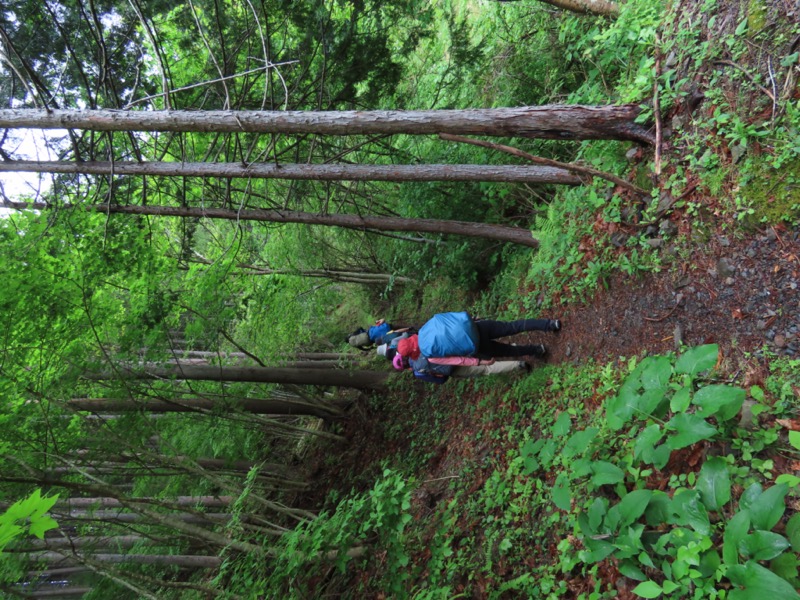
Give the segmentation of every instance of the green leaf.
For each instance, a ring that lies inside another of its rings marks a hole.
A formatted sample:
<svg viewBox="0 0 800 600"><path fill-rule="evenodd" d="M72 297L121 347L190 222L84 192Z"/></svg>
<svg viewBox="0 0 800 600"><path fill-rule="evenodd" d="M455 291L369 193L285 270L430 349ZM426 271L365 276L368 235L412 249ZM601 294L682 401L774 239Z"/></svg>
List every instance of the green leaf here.
<svg viewBox="0 0 800 600"><path fill-rule="evenodd" d="M695 414L680 413L672 418L667 424L667 428L676 430L676 434L668 439L667 443L671 449L675 450L686 447L705 439L710 439L717 434L717 429L704 420L703 418Z"/></svg>
<svg viewBox="0 0 800 600"><path fill-rule="evenodd" d="M712 344L692 348L683 353L676 363L675 370L678 373L693 375L712 368L716 365L719 349L717 344Z"/></svg>
<svg viewBox="0 0 800 600"><path fill-rule="evenodd" d="M698 566L698 569L704 577L708 578L713 576L716 572L721 563L721 562L718 552L714 549L710 549L702 554L700 558L700 562Z"/></svg>
<svg viewBox="0 0 800 600"><path fill-rule="evenodd" d="M571 507L571 497L568 477L563 473L557 477L552 493L553 495L553 501L557 507L568 512Z"/></svg>
<svg viewBox="0 0 800 600"><path fill-rule="evenodd" d="M625 495L622 499L615 507L620 513L621 517L620 526L630 525L640 518L644 513L653 495L652 490L643 489L641 490L635 490Z"/></svg>
<svg viewBox="0 0 800 600"><path fill-rule="evenodd" d="M746 510L742 510L727 522L723 539L723 560L725 564L730 565L738 564L739 552L739 543L746 537L750 527L750 513Z"/></svg>
<svg viewBox="0 0 800 600"><path fill-rule="evenodd" d="M591 563L598 562L606 558L616 550L616 546L604 540L595 540L591 538L584 538L583 543L590 552L586 559L586 562Z"/></svg>
<svg viewBox="0 0 800 600"><path fill-rule="evenodd" d="M659 470L663 469L669 461L671 456L672 450L668 444L665 443L655 448L652 457L652 464Z"/></svg>
<svg viewBox="0 0 800 600"><path fill-rule="evenodd" d="M716 415L719 419L726 420L730 419L736 416L741 408L746 396L745 390L737 387L725 385L709 385L698 390L695 394L693 401L695 405L700 406L702 410L699 414L705 417Z"/></svg>
<svg viewBox="0 0 800 600"><path fill-rule="evenodd" d="M620 389L617 395L608 401L606 407L606 416L607 422L610 428L615 431L620 429L630 420L634 413L638 404L640 396L634 386L625 383Z"/></svg>
<svg viewBox="0 0 800 600"><path fill-rule="evenodd" d="M728 596L728 600L800 600L800 596L790 584L780 577L764 567L753 561L749 561L744 565L734 565L729 567L726 573L727 577L736 585L745 589L732 589Z"/></svg>
<svg viewBox="0 0 800 600"><path fill-rule="evenodd" d="M739 500L739 507L742 511L748 509L763 492L762 486L757 482L752 484L744 491Z"/></svg>
<svg viewBox="0 0 800 600"><path fill-rule="evenodd" d="M689 407L691 400L691 387L687 386L684 386L674 394L670 401L670 410L675 413L683 412Z"/></svg>
<svg viewBox="0 0 800 600"><path fill-rule="evenodd" d="M710 521L706 510L700 499L700 495L698 491L694 490L686 490L675 494L672 503L672 508L676 517L676 523L682 525L688 525L697 532L703 535L708 535L710 532Z"/></svg>
<svg viewBox="0 0 800 600"><path fill-rule="evenodd" d="M620 562L618 569L624 576L637 581L643 581L647 579L646 575L637 567L633 561L629 560L625 560Z"/></svg>
<svg viewBox="0 0 800 600"><path fill-rule="evenodd" d="M667 388L658 388L654 389L649 389L639 396L635 409L639 417L651 416L661 403L663 401L667 391Z"/></svg>
<svg viewBox="0 0 800 600"><path fill-rule="evenodd" d="M765 491L752 502L748 509L750 513L752 523L754 528L766 531L771 530L778 522L785 511L785 503L784 499L788 492L788 487L784 484L776 484Z"/></svg>
<svg viewBox="0 0 800 600"><path fill-rule="evenodd" d="M569 458L584 453L593 439L595 438L599 430L596 428L591 427L577 432L568 439L562 452L562 456Z"/></svg>
<svg viewBox="0 0 800 600"><path fill-rule="evenodd" d="M650 526L655 527L667 522L672 517L672 500L666 493L659 490L653 492L645 512L646 521Z"/></svg>
<svg viewBox="0 0 800 600"><path fill-rule="evenodd" d="M647 463L652 463L652 457L655 444L661 439L662 433L660 425L656 424L652 424L641 431L637 437L634 446L634 458L642 460Z"/></svg>
<svg viewBox="0 0 800 600"><path fill-rule="evenodd" d="M604 498L596 498L588 510L588 520L589 526L594 532L598 532L603 518L607 513L608 503Z"/></svg>
<svg viewBox="0 0 800 600"><path fill-rule="evenodd" d="M551 429L553 437L561 437L565 435L570 431L571 427L571 419L569 413L563 411L556 420L554 424Z"/></svg>
<svg viewBox="0 0 800 600"><path fill-rule="evenodd" d="M708 509L713 511L717 511L723 506L731 500L731 483L727 464L724 459L717 457L713 457L705 462L700 472L696 486L696 489L700 492L703 502Z"/></svg>
<svg viewBox="0 0 800 600"><path fill-rule="evenodd" d="M786 527L786 534L795 552L800 552L800 513L796 513L788 520Z"/></svg>
<svg viewBox="0 0 800 600"><path fill-rule="evenodd" d="M798 571L798 556L793 552L787 552L770 561L770 570L793 585L794 587L798 587L797 577Z"/></svg>
<svg viewBox="0 0 800 600"><path fill-rule="evenodd" d="M666 387L672 374L672 365L670 359L663 357L654 357L647 360L641 375L641 381L645 390L652 390Z"/></svg>
<svg viewBox="0 0 800 600"><path fill-rule="evenodd" d="M595 486L599 486L607 484L614 484L623 480L625 475L623 470L611 463L606 461L594 461L591 466L593 475L591 480Z"/></svg>
<svg viewBox="0 0 800 600"><path fill-rule="evenodd" d="M36 519L32 519L30 526L30 533L40 539L44 539L45 532L52 529L58 528L58 524L55 520L48 516L43 516Z"/></svg>
<svg viewBox="0 0 800 600"><path fill-rule="evenodd" d="M656 598L662 594L662 587L653 581L646 581L636 586L632 591L640 597L650 599Z"/></svg>
<svg viewBox="0 0 800 600"><path fill-rule="evenodd" d="M747 19L743 19L737 26L735 32L735 34L737 37L742 35L747 31L748 27L748 21Z"/></svg>
<svg viewBox="0 0 800 600"><path fill-rule="evenodd" d="M739 552L746 557L756 560L770 560L780 555L790 544L786 538L776 533L767 531L755 531L754 533L747 536L739 542Z"/></svg>
<svg viewBox="0 0 800 600"><path fill-rule="evenodd" d="M796 449L800 449L800 431L789 430L788 434L788 438L791 445Z"/></svg>

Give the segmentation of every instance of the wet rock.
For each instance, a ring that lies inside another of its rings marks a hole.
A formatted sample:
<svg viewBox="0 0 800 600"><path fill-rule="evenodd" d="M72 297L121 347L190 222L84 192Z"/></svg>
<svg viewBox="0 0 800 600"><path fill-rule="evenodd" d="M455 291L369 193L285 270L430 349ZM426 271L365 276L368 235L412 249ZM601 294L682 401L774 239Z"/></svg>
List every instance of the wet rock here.
<svg viewBox="0 0 800 600"><path fill-rule="evenodd" d="M786 339L784 335L779 334L774 336L773 342L777 348L784 348L786 345Z"/></svg>
<svg viewBox="0 0 800 600"><path fill-rule="evenodd" d="M688 275L686 275L682 277L674 284L674 289L679 289L688 286L691 282L691 277Z"/></svg>
<svg viewBox="0 0 800 600"><path fill-rule="evenodd" d="M741 144L735 144L730 147L730 149L733 163L737 163L742 157L746 153L747 149L745 145Z"/></svg>
<svg viewBox="0 0 800 600"><path fill-rule="evenodd" d="M725 280L725 285L729 286L733 286L735 282L735 279L732 277L727 277Z"/></svg>
<svg viewBox="0 0 800 600"><path fill-rule="evenodd" d="M765 239L768 241L773 242L777 240L777 234L774 229L770 227L766 230L765 235Z"/></svg>
<svg viewBox="0 0 800 600"><path fill-rule="evenodd" d="M660 194L659 201L657 207L657 213L662 213L668 210L674 203L674 199L672 195L668 192L663 192Z"/></svg>
<svg viewBox="0 0 800 600"><path fill-rule="evenodd" d="M718 240L721 246L725 247L729 247L730 245L730 241L728 237L724 236L719 236Z"/></svg>
<svg viewBox="0 0 800 600"><path fill-rule="evenodd" d="M676 350L680 349L680 348L683 343L683 328L680 323L676 323L673 334L674 343Z"/></svg>
<svg viewBox="0 0 800 600"><path fill-rule="evenodd" d="M756 403L750 399L746 399L743 404L741 410L739 423L739 427L746 429L752 429L756 421L752 413L752 408Z"/></svg>
<svg viewBox="0 0 800 600"><path fill-rule="evenodd" d="M756 326L758 330L764 330L766 327L766 321L764 320L758 320Z"/></svg>
<svg viewBox="0 0 800 600"><path fill-rule="evenodd" d="M666 236L671 236L677 233L678 228L675 224L668 220L663 220L659 226L659 230Z"/></svg>
<svg viewBox="0 0 800 600"><path fill-rule="evenodd" d="M611 235L610 241L613 245L618 248L624 247L630 237L629 235L623 232L617 232Z"/></svg>
<svg viewBox="0 0 800 600"><path fill-rule="evenodd" d="M646 228L645 233L646 236L651 237L657 234L658 230L657 226L651 225Z"/></svg>
<svg viewBox="0 0 800 600"><path fill-rule="evenodd" d="M661 238L653 238L651 239L647 239L646 242L650 247L655 248L660 248L664 245L664 240Z"/></svg>
<svg viewBox="0 0 800 600"><path fill-rule="evenodd" d="M633 162L637 160L639 158L640 150L638 147L634 147L627 151L625 156L628 161Z"/></svg>
<svg viewBox="0 0 800 600"><path fill-rule="evenodd" d="M678 115L673 118L671 124L673 130L679 130L684 128L686 120L683 116Z"/></svg>
<svg viewBox="0 0 800 600"><path fill-rule="evenodd" d="M677 54L673 49L668 55L665 62L665 67L669 69L675 67L678 63Z"/></svg>
<svg viewBox="0 0 800 600"><path fill-rule="evenodd" d="M723 257L718 260L717 265L717 273L720 278L727 278L732 276L735 272L735 267L733 267L727 259Z"/></svg>

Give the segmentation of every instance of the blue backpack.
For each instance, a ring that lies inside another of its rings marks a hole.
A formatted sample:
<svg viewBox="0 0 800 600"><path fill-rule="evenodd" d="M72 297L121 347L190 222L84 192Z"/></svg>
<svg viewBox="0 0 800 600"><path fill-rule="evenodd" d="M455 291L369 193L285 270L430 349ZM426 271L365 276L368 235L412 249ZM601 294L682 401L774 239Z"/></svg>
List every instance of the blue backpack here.
<svg viewBox="0 0 800 600"><path fill-rule="evenodd" d="M418 342L421 354L430 357L466 356L471 356L476 353L479 345L479 333L475 324L467 312L436 313L419 331Z"/></svg>

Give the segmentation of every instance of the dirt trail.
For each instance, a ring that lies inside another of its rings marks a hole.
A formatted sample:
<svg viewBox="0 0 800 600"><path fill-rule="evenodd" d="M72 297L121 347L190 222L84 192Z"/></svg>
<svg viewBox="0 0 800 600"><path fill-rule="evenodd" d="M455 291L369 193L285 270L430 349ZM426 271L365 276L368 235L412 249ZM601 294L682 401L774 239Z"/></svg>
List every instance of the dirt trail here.
<svg viewBox="0 0 800 600"><path fill-rule="evenodd" d="M555 363L566 361L582 362L593 359L601 362L623 356L666 353L675 350L679 342L691 346L706 343L719 343L725 357L761 352L765 346L770 352L795 358L800 357L800 228L782 231L771 228L750 238L733 242L720 235L709 245L697 249L687 262L673 269L636 279L617 275L586 304L568 307L560 316L565 325L557 340L550 335L534 333L519 337L547 344L550 354L548 362Z"/></svg>

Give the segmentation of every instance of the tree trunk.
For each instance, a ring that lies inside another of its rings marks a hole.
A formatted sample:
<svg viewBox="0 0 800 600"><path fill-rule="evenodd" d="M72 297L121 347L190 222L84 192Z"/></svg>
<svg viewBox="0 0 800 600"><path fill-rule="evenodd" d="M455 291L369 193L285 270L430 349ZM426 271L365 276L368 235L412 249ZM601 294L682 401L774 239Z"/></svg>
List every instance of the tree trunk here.
<svg viewBox="0 0 800 600"><path fill-rule="evenodd" d="M151 545L155 545L155 542L149 541L146 537L138 535L126 535L124 536L87 536L48 538L41 540L31 540L23 542L23 547L18 548L11 548L5 551L14 552L28 552L45 549L52 550L79 548L101 548L114 550L119 549L128 549L143 542L147 542Z"/></svg>
<svg viewBox="0 0 800 600"><path fill-rule="evenodd" d="M126 498L126 502L137 503L151 503L158 504L162 503L179 506L201 506L205 508L227 507L234 499L230 496L179 496L171 499L163 499L144 497ZM56 509L73 508L83 508L88 509L98 507L108 508L113 507L123 507L127 505L114 497L75 497L57 501L55 505Z"/></svg>
<svg viewBox="0 0 800 600"><path fill-rule="evenodd" d="M265 367L240 367L184 365L148 368L140 371L121 369L116 372L94 373L86 373L83 377L92 380L125 379L139 379L143 380L160 379L169 379L265 383L332 386L362 389L383 389L394 374L389 372L361 370L305 369L296 369Z"/></svg>
<svg viewBox="0 0 800 600"><path fill-rule="evenodd" d="M591 14L601 16L618 17L620 12L620 7L617 3L606 0L540 0L540 1L565 10L581 14Z"/></svg>
<svg viewBox="0 0 800 600"><path fill-rule="evenodd" d="M89 554L85 557L91 561L120 564L124 563L145 564L155 564L169 566L175 566L191 568L218 568L221 564L222 558L217 556L189 555L110 554L105 553L99 554ZM73 564L77 561L67 554L47 551L29 554L31 560L47 564Z"/></svg>
<svg viewBox="0 0 800 600"><path fill-rule="evenodd" d="M556 139L618 139L654 143L653 135L643 126L634 122L640 111L638 106L631 104L618 106L549 105L524 107L464 110L392 111L156 111L74 110L0 109L0 129L23 128L46 129L82 129L98 131L154 131L256 133L335 135L426 134L450 133L458 135L475 135Z"/></svg>
<svg viewBox="0 0 800 600"><path fill-rule="evenodd" d="M20 591L21 597L33 599L42 598L54 598L58 599L66 597L76 596L83 596L93 591L93 588L89 587L63 586L56 586L49 589L45 589Z"/></svg>
<svg viewBox="0 0 800 600"><path fill-rule="evenodd" d="M109 414L133 412L157 413L211 411L215 410L222 406L227 406L255 414L284 415L304 415L327 418L341 414L342 405L335 404L329 408L321 404L317 405L300 401L286 401L271 399L256 399L232 398L224 401L204 398L181 399L173 401L150 399L81 398L68 400L65 405L75 410ZM211 369L219 369L219 367L204 367Z"/></svg>
<svg viewBox="0 0 800 600"><path fill-rule="evenodd" d="M408 231L468 236L519 244L530 247L538 247L538 241L532 238L530 229L471 222L425 219L410 219L393 217L364 216L352 214L319 214L278 210L231 210L216 208L200 208L157 206L125 206L113 204L109 205L65 205L58 208L79 208L96 212L196 218L202 217L241 221L255 221L333 226L359 230ZM43 203L28 203L6 202L2 205L8 208L42 210L56 207ZM295 381L301 385L307 381Z"/></svg>
<svg viewBox="0 0 800 600"><path fill-rule="evenodd" d="M236 163L116 162L24 161L0 161L0 172L59 173L115 176L124 175L171 177L203 177L335 181L381 181L404 182L454 181L536 183L578 185L582 183L581 179L565 169L547 166L515 165L453 165L441 164L423 165L303 164L254 163L247 165Z"/></svg>

